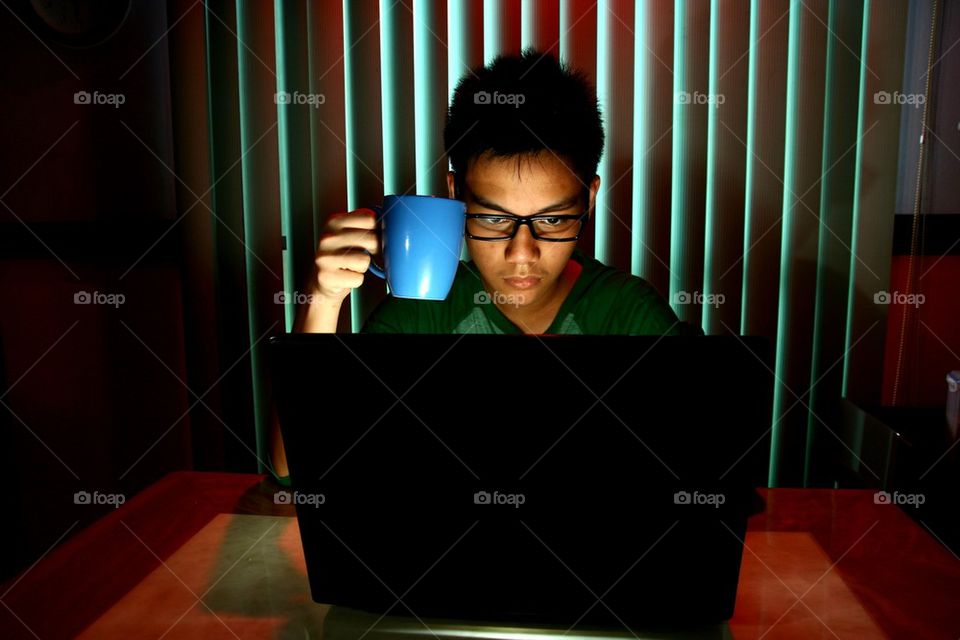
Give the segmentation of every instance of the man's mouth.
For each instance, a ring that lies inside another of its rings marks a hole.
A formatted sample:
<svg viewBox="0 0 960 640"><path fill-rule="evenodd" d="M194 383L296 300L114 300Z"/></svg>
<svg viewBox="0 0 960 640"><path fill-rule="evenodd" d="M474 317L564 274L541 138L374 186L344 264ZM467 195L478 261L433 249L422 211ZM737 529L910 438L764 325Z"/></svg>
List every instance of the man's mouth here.
<svg viewBox="0 0 960 640"><path fill-rule="evenodd" d="M505 277L504 279L508 285L516 289L527 289L534 286L540 282L541 278L536 276L526 276L522 277Z"/></svg>

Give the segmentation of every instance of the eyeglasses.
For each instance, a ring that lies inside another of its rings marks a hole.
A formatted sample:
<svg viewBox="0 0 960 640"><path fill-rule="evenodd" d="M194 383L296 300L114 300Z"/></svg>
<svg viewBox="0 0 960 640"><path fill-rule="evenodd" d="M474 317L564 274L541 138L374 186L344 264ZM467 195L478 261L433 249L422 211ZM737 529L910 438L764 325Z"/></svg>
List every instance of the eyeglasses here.
<svg viewBox="0 0 960 640"><path fill-rule="evenodd" d="M541 241L556 242L569 242L578 240L585 219L589 215L589 210L582 213L573 215L563 215L545 214L523 217L510 214L466 214L466 235L473 240L492 241L509 240L515 237L521 225L527 225L534 239Z"/></svg>

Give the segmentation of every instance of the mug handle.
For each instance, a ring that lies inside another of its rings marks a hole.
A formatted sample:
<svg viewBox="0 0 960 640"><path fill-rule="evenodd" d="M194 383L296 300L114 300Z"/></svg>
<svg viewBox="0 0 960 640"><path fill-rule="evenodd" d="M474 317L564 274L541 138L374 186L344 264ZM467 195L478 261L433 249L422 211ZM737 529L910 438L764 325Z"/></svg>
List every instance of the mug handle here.
<svg viewBox="0 0 960 640"><path fill-rule="evenodd" d="M383 268L382 268L375 263L372 258L373 254L369 250L364 250L367 254L371 256L371 262L368 268L369 272L381 279L386 280L386 274ZM376 212L376 218L378 222L381 221L383 210L381 205L374 205L370 208Z"/></svg>

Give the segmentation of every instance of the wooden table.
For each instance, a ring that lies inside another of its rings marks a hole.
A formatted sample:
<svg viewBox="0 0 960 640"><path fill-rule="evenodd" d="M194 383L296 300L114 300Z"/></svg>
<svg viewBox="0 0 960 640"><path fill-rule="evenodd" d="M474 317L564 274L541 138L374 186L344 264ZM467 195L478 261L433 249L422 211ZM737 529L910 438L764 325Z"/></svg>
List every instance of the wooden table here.
<svg viewBox="0 0 960 640"><path fill-rule="evenodd" d="M395 617L382 620L358 612L311 602L299 536L292 507L272 502L278 486L258 475L174 472L46 555L32 567L0 588L0 638L150 638L353 638L409 637L412 632L434 638L418 621ZM765 489L766 510L750 519L734 617L715 637L752 638L960 638L960 560L896 507L875 503L872 491ZM430 623L431 631L439 637L505 637L501 630ZM634 637L624 630L604 637Z"/></svg>

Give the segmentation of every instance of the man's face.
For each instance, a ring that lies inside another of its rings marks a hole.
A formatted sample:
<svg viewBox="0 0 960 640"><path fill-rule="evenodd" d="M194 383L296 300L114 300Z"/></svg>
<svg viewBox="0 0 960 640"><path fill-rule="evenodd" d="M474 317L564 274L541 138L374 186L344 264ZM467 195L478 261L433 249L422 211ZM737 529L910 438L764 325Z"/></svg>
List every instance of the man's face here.
<svg viewBox="0 0 960 640"><path fill-rule="evenodd" d="M468 213L508 213L523 217L544 213L561 215L581 214L587 206L592 211L600 177L595 177L587 191L573 171L553 154L545 152L535 155L501 158L481 157L470 162L467 169L461 199L466 202ZM546 306L557 296L564 293L558 285L558 279L567 266L576 243L539 241L534 239L528 226L523 225L512 240L486 241L466 239L470 254L479 271L487 291L496 300L507 299L511 305L536 309ZM453 173L448 176L449 197L454 198Z"/></svg>

